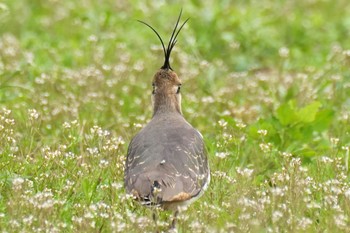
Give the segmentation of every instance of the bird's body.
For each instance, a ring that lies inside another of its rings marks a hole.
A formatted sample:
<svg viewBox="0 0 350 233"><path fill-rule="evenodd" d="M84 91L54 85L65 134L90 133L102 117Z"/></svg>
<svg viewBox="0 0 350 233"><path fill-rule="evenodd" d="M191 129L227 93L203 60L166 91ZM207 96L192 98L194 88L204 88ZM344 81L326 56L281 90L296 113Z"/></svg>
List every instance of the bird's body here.
<svg viewBox="0 0 350 233"><path fill-rule="evenodd" d="M129 148L126 171L126 183L127 191L133 194L142 202L149 205L156 204L161 206L166 209L173 209L178 205L180 206L193 198L200 196L209 180L209 176L208 163L205 154L205 147L200 133L196 130L179 114L171 114L163 113L154 117L145 128L138 133L131 142ZM158 194L153 192L154 188L158 188Z"/></svg>
<svg viewBox="0 0 350 233"><path fill-rule="evenodd" d="M187 20L182 25L178 31L176 32L181 15L181 12L166 50L162 40L158 33L149 25L143 22L148 26L156 33L162 44L165 56L165 60L164 64L161 68L154 76L152 84L153 88L152 94L153 112L152 120L132 139L129 145L125 167L125 174L124 179L126 191L132 195L143 204L150 206L159 206L165 209L172 209L177 213L180 206L186 205L201 196L208 185L210 180L209 166L205 146L203 140L202 135L187 122L182 114L181 107L181 96L180 89L182 84L180 79L170 66L169 60L171 51L175 44L177 36ZM174 220L172 226L176 225Z"/></svg>

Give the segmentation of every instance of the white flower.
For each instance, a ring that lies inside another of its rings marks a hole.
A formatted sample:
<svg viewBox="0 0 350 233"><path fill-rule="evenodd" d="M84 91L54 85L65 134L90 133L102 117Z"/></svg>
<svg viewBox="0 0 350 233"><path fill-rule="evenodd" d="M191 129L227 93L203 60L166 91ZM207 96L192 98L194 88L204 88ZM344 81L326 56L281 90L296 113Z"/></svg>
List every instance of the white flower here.
<svg viewBox="0 0 350 233"><path fill-rule="evenodd" d="M277 223L276 222L283 217L283 213L277 210L273 212L272 215L272 219L273 223Z"/></svg>
<svg viewBox="0 0 350 233"><path fill-rule="evenodd" d="M271 188L271 192L273 196L281 196L281 197L285 195L285 190L279 187L274 187L276 188Z"/></svg>
<svg viewBox="0 0 350 233"><path fill-rule="evenodd" d="M216 151L215 156L221 158L222 159L226 158L229 154L228 152L217 152Z"/></svg>
<svg viewBox="0 0 350 233"><path fill-rule="evenodd" d="M327 163L332 163L334 160L326 156L323 156L320 158L321 162L322 162L326 164Z"/></svg>
<svg viewBox="0 0 350 233"><path fill-rule="evenodd" d="M246 127L246 126L247 125L242 122L238 122L237 124L236 122L236 127L239 127L237 128L242 129Z"/></svg>
<svg viewBox="0 0 350 233"><path fill-rule="evenodd" d="M224 120L222 119L218 121L218 124L222 127L226 127L227 126L227 122Z"/></svg>
<svg viewBox="0 0 350 233"><path fill-rule="evenodd" d="M261 150L265 153L266 153L270 152L272 148L272 144L270 143L260 143L259 146Z"/></svg>
<svg viewBox="0 0 350 233"><path fill-rule="evenodd" d="M260 134L262 136L266 136L267 134L267 130L261 129L257 131L259 135Z"/></svg>
<svg viewBox="0 0 350 233"><path fill-rule="evenodd" d="M254 171L253 169L245 168L241 169L243 168L237 167L236 170L237 173L246 178L247 178L251 177Z"/></svg>
<svg viewBox="0 0 350 233"><path fill-rule="evenodd" d="M304 230L306 229L313 223L311 219L304 217L303 217L298 221L299 223L298 225L299 229L303 229Z"/></svg>
<svg viewBox="0 0 350 233"><path fill-rule="evenodd" d="M63 123L63 128L67 129L71 128L71 127L70 123L66 122Z"/></svg>
<svg viewBox="0 0 350 233"><path fill-rule="evenodd" d="M13 178L12 184L14 189L19 190L17 189L21 189L22 185L25 181L23 178L19 177L18 177L14 179Z"/></svg>
<svg viewBox="0 0 350 233"><path fill-rule="evenodd" d="M350 188L348 189L344 192L345 197L350 200Z"/></svg>
<svg viewBox="0 0 350 233"><path fill-rule="evenodd" d="M102 168L106 168L108 166L109 162L106 160L102 159L101 161L100 159L99 167Z"/></svg>
<svg viewBox="0 0 350 233"><path fill-rule="evenodd" d="M28 109L28 112L29 118L32 122L33 121L39 118L39 113L34 109Z"/></svg>
<svg viewBox="0 0 350 233"><path fill-rule="evenodd" d="M344 55L350 57L350 50L344 50L343 53Z"/></svg>
<svg viewBox="0 0 350 233"><path fill-rule="evenodd" d="M281 47L279 50L279 56L283 58L287 58L289 55L289 49L286 47Z"/></svg>
<svg viewBox="0 0 350 233"><path fill-rule="evenodd" d="M338 142L339 142L339 138L335 138L333 137L331 138L330 139L331 143L333 146L337 146Z"/></svg>

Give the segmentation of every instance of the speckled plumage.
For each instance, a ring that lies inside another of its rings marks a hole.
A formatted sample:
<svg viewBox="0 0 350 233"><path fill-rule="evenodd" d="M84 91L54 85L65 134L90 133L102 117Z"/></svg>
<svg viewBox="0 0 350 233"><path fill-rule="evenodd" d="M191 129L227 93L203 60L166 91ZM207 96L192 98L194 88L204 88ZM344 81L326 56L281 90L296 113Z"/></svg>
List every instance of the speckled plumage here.
<svg viewBox="0 0 350 233"><path fill-rule="evenodd" d="M145 128L140 131L132 140L129 146L126 164L125 175L125 183L127 191L133 194L146 204L152 201L166 208L173 202L178 202L185 201L200 195L203 188L209 181L209 170L205 147L203 140L199 132L195 129L185 120L181 114L167 113L163 113L154 117ZM156 180L160 184L160 190L155 197L152 192L152 188Z"/></svg>

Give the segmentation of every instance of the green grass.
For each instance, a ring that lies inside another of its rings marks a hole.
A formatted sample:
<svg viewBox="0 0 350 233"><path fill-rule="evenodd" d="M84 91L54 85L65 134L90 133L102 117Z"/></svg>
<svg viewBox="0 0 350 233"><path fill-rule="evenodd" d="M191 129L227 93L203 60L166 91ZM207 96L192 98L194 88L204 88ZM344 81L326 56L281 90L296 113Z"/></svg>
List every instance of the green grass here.
<svg viewBox="0 0 350 233"><path fill-rule="evenodd" d="M129 141L151 118L151 79L162 64L163 55L157 37L147 28L135 20L139 19L152 24L167 41L182 6L184 17L192 17L181 33L173 53L172 66L183 81L183 111L187 120L203 134L208 148L212 179L210 186L204 196L181 214L178 226L178 232L348 232L350 228L350 191L348 166L350 145L350 6L347 0L243 1L196 1L177 3L170 1L141 2L137 1L88 1L4 0L0 4L0 232L155 232L151 210L141 207L127 196L123 187L123 166ZM160 213L160 230L165 230L169 222L170 213Z"/></svg>

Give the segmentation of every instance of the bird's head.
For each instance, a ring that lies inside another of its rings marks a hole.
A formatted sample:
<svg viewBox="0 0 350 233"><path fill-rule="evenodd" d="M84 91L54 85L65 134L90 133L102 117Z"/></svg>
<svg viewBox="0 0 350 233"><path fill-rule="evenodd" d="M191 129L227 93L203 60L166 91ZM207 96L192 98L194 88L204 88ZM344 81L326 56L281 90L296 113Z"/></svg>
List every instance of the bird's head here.
<svg viewBox="0 0 350 233"><path fill-rule="evenodd" d="M182 9L178 18L169 41L166 49L162 39L158 32L151 26L143 21L139 21L147 26L156 34L160 41L163 49L164 55L164 63L163 65L154 76L152 83L153 89L152 94L153 98L154 114L159 112L170 111L176 110L175 111L181 113L181 95L180 90L182 83L180 79L174 71L170 65L170 56L173 49L177 41L177 37L184 26L189 19L185 20L183 24L178 28L180 19L182 14Z"/></svg>

